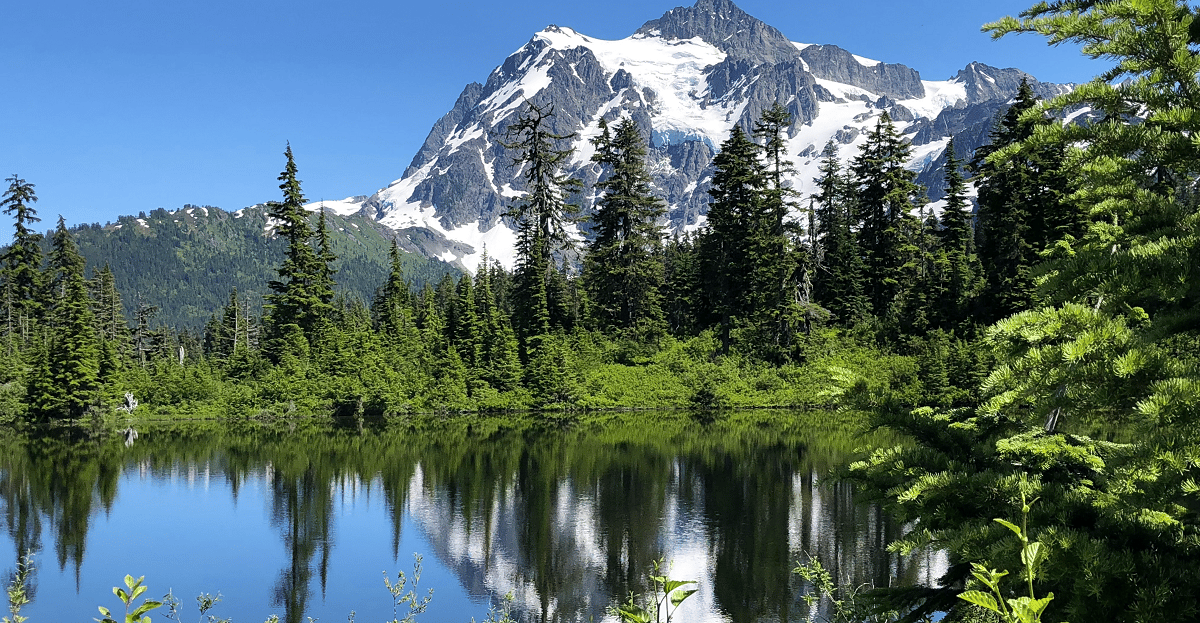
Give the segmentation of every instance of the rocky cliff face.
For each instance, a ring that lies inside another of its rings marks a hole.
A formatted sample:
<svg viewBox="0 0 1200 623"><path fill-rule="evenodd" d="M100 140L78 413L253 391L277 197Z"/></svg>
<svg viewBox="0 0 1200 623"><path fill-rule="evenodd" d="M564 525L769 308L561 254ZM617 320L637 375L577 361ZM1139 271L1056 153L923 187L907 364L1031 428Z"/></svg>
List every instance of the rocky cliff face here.
<svg viewBox="0 0 1200 623"><path fill-rule="evenodd" d="M488 254L511 266L515 236L502 215L525 190L499 137L527 102L554 108L553 132L572 136L558 146L576 150L567 172L590 186L600 172L590 159L598 121L631 117L650 141L649 163L658 193L670 205L666 225L674 232L694 230L704 222L713 156L736 123L750 130L762 111L778 101L793 114L787 151L798 169L790 183L803 194L811 193L820 151L832 139L845 159L852 158L881 113L886 111L914 145L912 164L936 200L940 195L942 151L952 135L962 156L985 141L993 120L1015 93L1024 72L971 63L950 80L928 82L913 68L861 58L833 45L792 43L778 30L750 16L728 0L699 0L694 6L673 9L624 40L598 40L565 27L549 26L506 59L483 83L468 83L452 108L433 128L402 177L366 200L361 210L404 235L408 243L428 255L474 269L486 246ZM1040 96L1055 95L1067 87L1030 80ZM575 199L588 211L593 198L587 193Z"/></svg>
<svg viewBox="0 0 1200 623"><path fill-rule="evenodd" d="M700 0L692 7L683 7L672 9L658 19L647 22L634 34L671 40L698 38L715 47L732 59L748 61L755 65L780 63L794 59L798 54L796 47L778 30L747 14L729 0Z"/></svg>

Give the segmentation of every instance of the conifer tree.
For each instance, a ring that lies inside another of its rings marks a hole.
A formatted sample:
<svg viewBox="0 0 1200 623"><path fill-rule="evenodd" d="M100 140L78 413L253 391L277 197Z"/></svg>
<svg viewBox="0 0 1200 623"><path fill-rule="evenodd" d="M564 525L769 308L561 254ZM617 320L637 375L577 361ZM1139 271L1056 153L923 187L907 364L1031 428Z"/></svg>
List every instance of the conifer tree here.
<svg viewBox="0 0 1200 623"><path fill-rule="evenodd" d="M424 373L432 379L433 383L428 392L436 408L445 408L455 406L463 401L466 395L466 371L457 351L446 335L445 320L437 308L437 298L433 287L427 284L421 295L421 305L418 320L421 330L422 355L421 361Z"/></svg>
<svg viewBox="0 0 1200 623"><path fill-rule="evenodd" d="M513 220L517 231L517 259L515 305L515 315L522 338L547 333L552 325L552 311L557 312L553 319L558 327L570 322L563 316L570 307L562 282L555 278L558 271L556 256L572 251L573 243L566 230L566 225L573 217L578 207L567 202L567 195L578 188L579 182L563 175L559 170L570 156L573 150L555 148L555 142L570 139L575 135L557 135L548 129L554 110L528 103L515 122L506 129L503 146L516 152L511 165L519 168L526 187L526 194L505 214Z"/></svg>
<svg viewBox="0 0 1200 623"><path fill-rule="evenodd" d="M480 316L477 312L476 297L472 276L465 271L457 283L453 317L454 327L452 332L455 345L459 352L461 359L474 378L479 378L479 369L483 362L483 351L482 336L484 332Z"/></svg>
<svg viewBox="0 0 1200 623"><path fill-rule="evenodd" d="M41 274L42 254L40 243L43 236L31 228L31 224L40 221L32 204L38 200L34 190L35 186L14 174L5 180L9 185L0 202L4 213L13 215L15 229L12 243L0 258L4 287L4 324L6 335L16 336L22 341L30 339L33 323L40 317L42 310L41 300L42 294Z"/></svg>
<svg viewBox="0 0 1200 623"><path fill-rule="evenodd" d="M287 242L284 261L277 270L279 280L271 280L268 285L273 293L266 295L267 328L273 342L280 339L287 333L282 329L287 325L296 325L306 337L311 336L320 320L332 311L332 270L328 264L332 254L328 246L327 234L314 232L308 221L297 167L289 144L285 150L286 166L279 179L284 201L268 203L268 215L274 221L277 234ZM318 236L318 249L312 246L314 235ZM276 355L277 348L271 347L272 356Z"/></svg>
<svg viewBox="0 0 1200 623"><path fill-rule="evenodd" d="M248 305L239 295L237 288L232 288L228 303L222 308L220 318L212 321L205 331L205 350L219 361L227 362L241 351L248 351L254 348L255 322L249 312Z"/></svg>
<svg viewBox="0 0 1200 623"><path fill-rule="evenodd" d="M786 108L777 102L763 112L760 119L755 124L753 135L763 141L761 151L765 161L764 171L767 183L763 191L761 211L757 218L749 246L753 272L750 277L753 300L749 305L757 311L755 323L758 335L754 341L759 344L773 343L774 350L789 351L801 310L796 299L798 260L797 253L793 253L787 229L787 220L790 210L796 206L793 200L794 192L784 184L786 175L795 172L793 164L786 159L786 134L793 119Z"/></svg>
<svg viewBox="0 0 1200 623"><path fill-rule="evenodd" d="M389 273L385 282L378 292L372 304L372 314L377 327L384 333L397 334L406 329L411 303L410 284L405 280L397 243L393 238L389 252Z"/></svg>
<svg viewBox="0 0 1200 623"><path fill-rule="evenodd" d="M750 141L741 127L735 125L729 138L721 146L721 151L713 160L715 171L713 176L707 226L699 242L702 274L705 280L706 297L721 328L722 341L728 345L733 327L745 323L753 313L751 303L755 297L749 276L754 274L750 243L763 211L764 193L768 183L766 170L758 158L758 147Z"/></svg>
<svg viewBox="0 0 1200 623"><path fill-rule="evenodd" d="M93 277L89 284L97 333L102 340L118 344L120 352L125 352L128 346L129 330L123 311L121 296L116 286L115 276L107 262L101 269L93 271Z"/></svg>
<svg viewBox="0 0 1200 623"><path fill-rule="evenodd" d="M1069 192L1062 164L1064 146L1025 143L1040 127L1046 128L1058 122L1048 117L1027 114L1038 106L1038 100L1027 80L1023 80L1014 102L1000 119L990 136L990 143L977 151L973 163L978 176L979 201L978 254L987 281L979 305L980 319L990 323L1016 312L1035 307L1038 303L1034 283L1033 266L1040 262L1041 251L1064 236L1076 237L1081 234L1081 216L1066 197ZM1006 150L1010 155L1000 160L990 155Z"/></svg>
<svg viewBox="0 0 1200 623"><path fill-rule="evenodd" d="M314 295L322 302L321 315L327 315L333 308L332 304L336 283L333 276L338 272L332 265L338 259L331 246L325 210L323 206L319 210L318 224L315 234L315 242L317 277L314 284Z"/></svg>
<svg viewBox="0 0 1200 623"><path fill-rule="evenodd" d="M645 140L632 119L626 118L617 126L615 136L611 136L606 123L601 119L601 135L595 139L596 153L593 158L607 173L595 186L601 193L593 218L595 237L589 246L585 262L584 276L593 315L602 328L628 330L640 338L655 338L665 330L661 300L663 269L661 261L662 230L657 221L666 213L662 202L652 194L650 177L645 164L646 151Z"/></svg>
<svg viewBox="0 0 1200 623"><path fill-rule="evenodd" d="M962 327L967 322L980 281L980 266L975 252L971 206L966 195L966 183L960 169L962 164L956 155L953 138L947 144L945 155L945 206L939 220L939 250L937 262L940 283L938 290L940 296L934 301L935 323L939 328L950 330Z"/></svg>
<svg viewBox="0 0 1200 623"><path fill-rule="evenodd" d="M948 412L888 410L883 419L918 442L913 448L880 451L854 469L879 487L895 511L915 521L908 546L937 541L958 564L945 579L944 592L957 593L969 562L983 562L995 569L1020 569L1021 546L992 518L1019 515L1025 499L1040 498L1029 510L1027 530L1049 555L1030 584L1041 594L1053 593L1045 619L1080 621L1191 621L1200 616L1193 581L1200 573L1200 515L1196 511L1200 409L1200 331L1200 279L1194 270L1199 216L1189 189L1200 175L1200 157L1193 144L1200 126L1200 62L1191 33L1200 31L1195 10L1182 0L1044 3L987 27L996 35L1041 32L1053 43L1078 43L1092 57L1113 59L1117 65L1090 82L1020 114L1013 123L1039 126L1022 141L997 148L986 159L998 171L1027 166L1030 153L1066 148L1062 169L1073 174L1071 202L1087 210L1086 228L1076 240L1065 238L1047 247L1034 269L1043 306L1019 312L994 324L984 336L998 361L983 385L985 399L980 408ZM1082 124L1043 123L1047 117L1086 106L1098 113L1096 119ZM1088 437L1084 432L1093 424L1104 430L1117 423L1128 436L1123 444Z"/></svg>
<svg viewBox="0 0 1200 623"><path fill-rule="evenodd" d="M484 380L497 390L506 391L518 389L522 372L519 357L519 345L508 316L501 308L494 293L493 286L495 275L499 273L489 267L486 250L478 269L479 279L476 295L477 311L482 325L481 340L481 367Z"/></svg>
<svg viewBox="0 0 1200 623"><path fill-rule="evenodd" d="M137 315L132 337L133 347L138 364L145 369L155 349L156 331L152 330L150 324L159 311L158 307L144 303L139 300L137 308Z"/></svg>
<svg viewBox="0 0 1200 623"><path fill-rule="evenodd" d="M99 378L104 385L110 384L115 378L116 373L130 361L129 327L123 315L121 299L115 284L115 277L106 263L102 269L93 271L93 277L88 284L93 316L96 322L95 329L100 345L101 352Z"/></svg>
<svg viewBox="0 0 1200 623"><path fill-rule="evenodd" d="M874 314L887 322L896 320L906 285L912 286L917 259L917 248L913 243L922 225L912 213L924 196L923 189L914 181L916 173L905 168L911 149L897 132L888 114L883 112L851 166L857 184L856 195L857 220L859 224L858 243L866 264L864 290Z"/></svg>
<svg viewBox="0 0 1200 623"><path fill-rule="evenodd" d="M940 250L936 233L938 222L932 212L923 205L918 209L918 216L903 219L898 223L901 240L900 253L903 263L899 269L897 280L900 284L894 310L896 325L884 327L908 336L922 336L935 326L938 310L931 309L932 305L942 297L944 282L936 266Z"/></svg>
<svg viewBox="0 0 1200 623"><path fill-rule="evenodd" d="M814 197L817 232L813 252L816 271L814 286L816 300L833 314L834 318L843 326L853 326L868 314L869 304L865 298L863 282L865 267L852 227L853 221L854 184L842 169L835 142L831 141L824 148L819 169L820 175L815 181L818 191Z"/></svg>
<svg viewBox="0 0 1200 623"><path fill-rule="evenodd" d="M84 276L85 261L60 216L52 241L50 264L55 291L52 297L50 314L52 329L44 360L35 371L36 378L29 385L30 410L36 417L77 418L98 398L101 386L99 377L101 351Z"/></svg>
<svg viewBox="0 0 1200 623"><path fill-rule="evenodd" d="M664 246L663 253L664 279L664 313L669 331L674 335L692 335L699 331L707 317L701 303L704 294L700 269L700 260L697 253L695 239L686 233L682 236L677 234Z"/></svg>

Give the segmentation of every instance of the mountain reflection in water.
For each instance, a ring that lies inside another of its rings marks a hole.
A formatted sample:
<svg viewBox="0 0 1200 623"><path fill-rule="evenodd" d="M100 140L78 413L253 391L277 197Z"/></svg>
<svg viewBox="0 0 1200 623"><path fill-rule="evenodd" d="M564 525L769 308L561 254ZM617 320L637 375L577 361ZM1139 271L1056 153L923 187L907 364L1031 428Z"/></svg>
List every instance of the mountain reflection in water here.
<svg viewBox="0 0 1200 623"><path fill-rule="evenodd" d="M121 431L61 429L37 436L8 432L0 440L0 491L11 561L21 551L37 551L34 602L25 610L33 622L89 618L123 574L145 575L153 596L170 584L186 606L195 593L223 591L227 598L213 612L240 621L257 621L274 611L290 623L342 620L352 608L361 622L393 618L392 604L377 575L380 568L411 570L411 551L425 555L420 593L433 586L436 595L424 620L481 620L489 604L511 593L516 614L525 622L610 620L604 609L644 586L646 570L659 557L669 561L671 577L698 580L700 589L679 614L690 621L795 621L811 613L801 598L806 587L790 572L806 552L816 555L842 581L880 585L933 583L946 567L942 555L925 553L902 556L885 549L903 531L876 507L856 501L851 487L828 476L858 447L892 440L860 437L852 414L752 412L723 414L708 423L678 412L589 416L570 421L468 417L382 422L236 422L140 425L138 441L126 448Z"/></svg>

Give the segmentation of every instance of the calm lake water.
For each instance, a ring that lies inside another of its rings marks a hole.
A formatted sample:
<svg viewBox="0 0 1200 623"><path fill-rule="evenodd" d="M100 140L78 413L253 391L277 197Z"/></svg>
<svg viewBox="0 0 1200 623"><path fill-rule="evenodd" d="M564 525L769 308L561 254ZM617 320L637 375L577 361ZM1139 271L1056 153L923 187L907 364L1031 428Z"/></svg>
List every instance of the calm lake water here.
<svg viewBox="0 0 1200 623"><path fill-rule="evenodd" d="M806 588L791 571L807 551L846 581L879 585L931 583L945 570L940 554L897 555L884 549L903 530L827 475L859 447L881 442L857 436L847 414L754 412L723 414L706 421L681 413L621 414L562 421L470 417L414 422L254 422L140 425L131 446L117 430L71 430L38 437L0 433L0 487L6 532L0 543L0 569L14 570L19 550L35 551L34 601L21 612L33 623L93 620L98 604L119 610L111 590L127 574L145 577L149 597L171 592L183 602L183 621L199 620L195 595L220 592L223 600L208 614L255 623L274 613L289 622L354 620L373 623L393 619L393 604L382 577L413 570L414 554L423 558L419 592L435 591L422 621L479 622L508 593L521 621L610 621L604 610L641 586L653 560L664 558L674 578L698 580L700 592L682 605L677 621L796 621L809 612L801 598Z"/></svg>

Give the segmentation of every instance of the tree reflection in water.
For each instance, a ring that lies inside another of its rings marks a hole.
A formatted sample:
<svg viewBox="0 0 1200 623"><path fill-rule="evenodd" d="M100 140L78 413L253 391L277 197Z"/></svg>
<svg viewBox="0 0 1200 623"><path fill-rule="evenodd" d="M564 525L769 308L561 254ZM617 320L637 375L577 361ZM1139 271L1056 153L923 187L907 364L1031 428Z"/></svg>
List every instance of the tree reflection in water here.
<svg viewBox="0 0 1200 623"><path fill-rule="evenodd" d="M877 508L857 502L852 489L826 476L870 440L859 435L853 414L753 412L724 414L705 423L679 413L583 417L564 426L535 417L499 418L470 417L379 422L208 423L141 426L139 439L128 449L118 431L96 436L61 429L50 435L6 434L0 442L0 492L9 539L17 552L40 550L44 531L52 535L59 568L83 566L89 521L113 505L123 471L157 474L201 469L225 479L233 502L249 481L262 477L269 502L269 522L281 541L284 564L268 597L290 623L323 613L336 522L347 497L381 495L392 526L390 550L397 560L405 520L420 528L437 564L454 575L469 594L498 600L511 591L520 618L538 622L602 620L605 607L644 587L645 571L661 556L673 562L673 577L699 580L701 591L685 607L691 620L794 621L809 613L792 569L805 552L816 554L836 577L879 585L935 580L943 564L939 556L900 556L885 549L902 531ZM231 613L238 619L260 616L261 612Z"/></svg>

